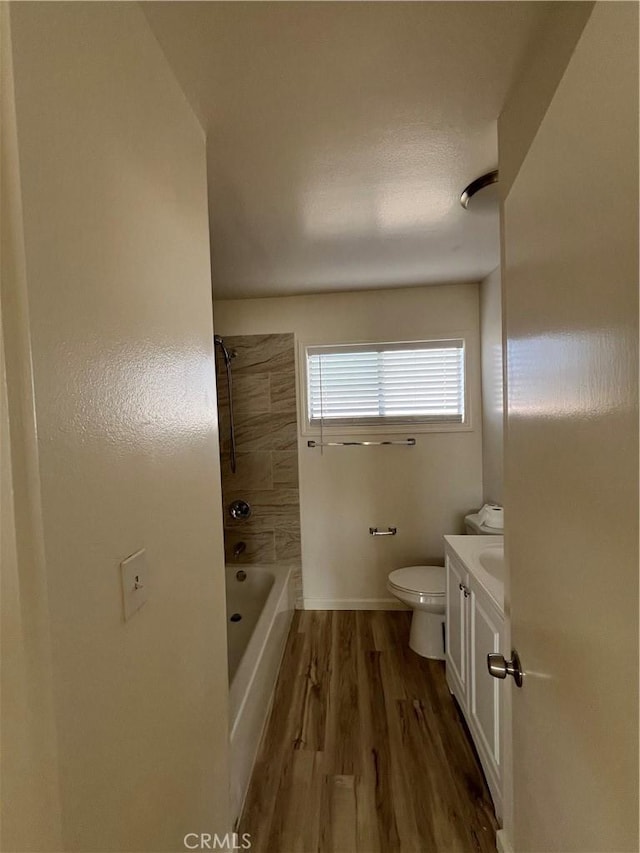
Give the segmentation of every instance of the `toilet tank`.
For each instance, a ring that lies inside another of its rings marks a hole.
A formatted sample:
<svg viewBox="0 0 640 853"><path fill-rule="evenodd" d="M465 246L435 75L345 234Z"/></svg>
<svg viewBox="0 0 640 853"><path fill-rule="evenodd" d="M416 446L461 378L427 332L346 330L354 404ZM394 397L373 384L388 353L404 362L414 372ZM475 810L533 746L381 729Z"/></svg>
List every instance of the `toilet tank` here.
<svg viewBox="0 0 640 853"><path fill-rule="evenodd" d="M465 530L466 534L475 535L503 535L503 529L490 527L480 523L479 513L465 515Z"/></svg>

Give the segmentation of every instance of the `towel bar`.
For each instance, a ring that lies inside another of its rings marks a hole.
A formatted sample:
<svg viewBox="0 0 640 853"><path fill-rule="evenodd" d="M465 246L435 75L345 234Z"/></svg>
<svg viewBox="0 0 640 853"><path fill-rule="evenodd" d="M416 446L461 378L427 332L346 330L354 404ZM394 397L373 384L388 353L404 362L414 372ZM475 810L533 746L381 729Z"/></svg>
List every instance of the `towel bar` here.
<svg viewBox="0 0 640 853"><path fill-rule="evenodd" d="M368 532L373 536L384 536L397 535L397 527L389 527L387 531L379 531L378 528L370 527Z"/></svg>
<svg viewBox="0 0 640 853"><path fill-rule="evenodd" d="M334 446L384 446L388 445L405 446L415 446L416 442L416 438L409 438L405 440L391 441L351 441L329 442L317 442L311 439L307 443L308 448L316 448Z"/></svg>

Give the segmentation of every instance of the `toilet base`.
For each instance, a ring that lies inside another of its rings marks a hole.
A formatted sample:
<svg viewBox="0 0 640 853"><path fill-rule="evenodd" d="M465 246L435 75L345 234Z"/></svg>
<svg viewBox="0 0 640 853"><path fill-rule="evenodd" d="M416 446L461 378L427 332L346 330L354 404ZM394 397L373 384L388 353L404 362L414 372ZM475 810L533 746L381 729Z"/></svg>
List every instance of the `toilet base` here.
<svg viewBox="0 0 640 853"><path fill-rule="evenodd" d="M409 645L412 650L423 657L432 659L445 660L443 636L444 615L415 609L413 613L411 625Z"/></svg>

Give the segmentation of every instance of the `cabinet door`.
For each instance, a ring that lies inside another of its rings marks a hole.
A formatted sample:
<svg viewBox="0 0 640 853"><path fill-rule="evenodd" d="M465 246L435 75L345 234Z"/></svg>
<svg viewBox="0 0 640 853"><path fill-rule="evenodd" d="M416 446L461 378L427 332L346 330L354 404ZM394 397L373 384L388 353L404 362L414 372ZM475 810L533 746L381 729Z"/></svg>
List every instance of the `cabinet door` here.
<svg viewBox="0 0 640 853"><path fill-rule="evenodd" d="M500 681L490 676L487 667L487 653L501 651L501 634L503 626L503 620L488 597L477 591L472 580L470 591L470 623L469 627L470 645L470 726L473 731L481 758L487 759L497 779L500 779Z"/></svg>
<svg viewBox="0 0 640 853"><path fill-rule="evenodd" d="M467 572L458 565L455 560L447 555L446 562L446 663L449 680L460 688L459 701L464 702L466 695L467 663L466 610L464 593L467 583Z"/></svg>

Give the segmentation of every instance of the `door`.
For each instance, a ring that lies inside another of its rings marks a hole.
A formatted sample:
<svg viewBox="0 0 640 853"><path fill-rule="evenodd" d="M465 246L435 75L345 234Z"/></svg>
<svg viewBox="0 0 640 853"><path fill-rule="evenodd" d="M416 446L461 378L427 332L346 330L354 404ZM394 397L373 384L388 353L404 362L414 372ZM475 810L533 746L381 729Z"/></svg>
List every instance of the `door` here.
<svg viewBox="0 0 640 853"><path fill-rule="evenodd" d="M507 429L505 451L506 552L511 574L510 598L512 645L518 650L526 676L522 690L509 683L513 708L513 848L518 851L638 851L638 427L637 404L638 273L638 8L635 3L596 4L504 205L504 301L507 363Z"/></svg>
<svg viewBox="0 0 640 853"><path fill-rule="evenodd" d="M453 558L447 555L446 564L446 647L447 673L452 687L456 688L457 697L461 704L466 704L467 650L466 623L466 611L465 596L468 580L467 572L461 568Z"/></svg>
<svg viewBox="0 0 640 853"><path fill-rule="evenodd" d="M500 652L502 647L501 640L503 619L481 588L471 578L470 585L469 612L470 704L469 711L473 725L481 742L480 748L488 760L492 777L492 792L501 776L500 733L500 683L488 675L486 662L488 653Z"/></svg>

